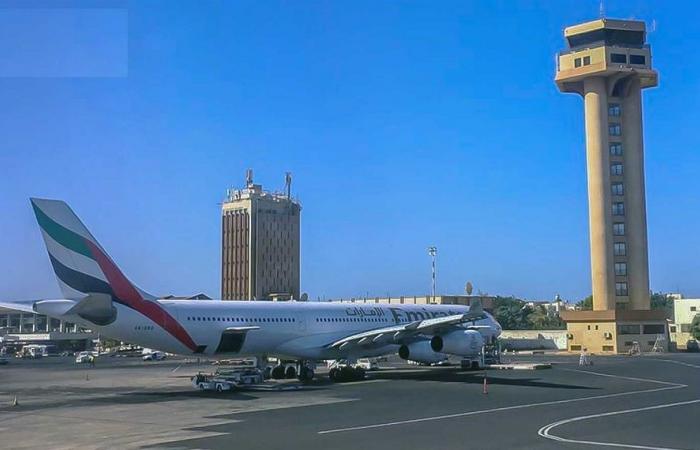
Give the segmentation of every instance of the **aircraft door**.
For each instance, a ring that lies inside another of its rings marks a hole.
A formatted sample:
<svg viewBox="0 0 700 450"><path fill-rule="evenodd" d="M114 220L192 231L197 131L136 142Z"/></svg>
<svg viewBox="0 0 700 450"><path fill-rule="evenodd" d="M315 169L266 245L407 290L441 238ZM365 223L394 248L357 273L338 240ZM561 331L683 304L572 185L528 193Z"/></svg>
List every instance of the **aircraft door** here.
<svg viewBox="0 0 700 450"><path fill-rule="evenodd" d="M297 313L296 316L297 328L299 332L304 333L306 332L306 322L305 317L303 313Z"/></svg>

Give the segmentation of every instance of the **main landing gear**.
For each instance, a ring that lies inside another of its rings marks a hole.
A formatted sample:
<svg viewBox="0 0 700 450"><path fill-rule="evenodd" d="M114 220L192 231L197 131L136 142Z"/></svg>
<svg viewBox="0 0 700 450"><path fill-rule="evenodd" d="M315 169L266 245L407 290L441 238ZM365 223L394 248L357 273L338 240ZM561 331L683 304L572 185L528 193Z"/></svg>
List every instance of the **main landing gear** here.
<svg viewBox="0 0 700 450"><path fill-rule="evenodd" d="M308 382L312 380L315 374L312 366L305 362L301 361L294 364L278 364L277 366L273 367L270 374L272 379L291 379L296 378L302 382Z"/></svg>
<svg viewBox="0 0 700 450"><path fill-rule="evenodd" d="M334 367L330 369L329 373L329 377L331 381L336 382L344 382L364 380L366 375L365 369L361 367L354 367L347 365L342 366Z"/></svg>

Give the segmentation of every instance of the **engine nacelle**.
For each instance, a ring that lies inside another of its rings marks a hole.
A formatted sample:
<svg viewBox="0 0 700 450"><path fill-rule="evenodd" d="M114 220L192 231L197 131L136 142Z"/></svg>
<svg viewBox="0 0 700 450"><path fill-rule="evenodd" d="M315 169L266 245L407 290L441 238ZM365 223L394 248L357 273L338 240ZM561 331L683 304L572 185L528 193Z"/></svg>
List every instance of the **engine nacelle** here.
<svg viewBox="0 0 700 450"><path fill-rule="evenodd" d="M457 330L443 335L437 335L432 338L430 342L430 346L432 351L463 356L469 356L478 354L484 344L484 338L478 331L472 330Z"/></svg>
<svg viewBox="0 0 700 450"><path fill-rule="evenodd" d="M398 355L405 360L410 360L422 363L435 363L447 359L447 355L435 352L431 348L430 341L421 341L406 345L402 345L399 349Z"/></svg>

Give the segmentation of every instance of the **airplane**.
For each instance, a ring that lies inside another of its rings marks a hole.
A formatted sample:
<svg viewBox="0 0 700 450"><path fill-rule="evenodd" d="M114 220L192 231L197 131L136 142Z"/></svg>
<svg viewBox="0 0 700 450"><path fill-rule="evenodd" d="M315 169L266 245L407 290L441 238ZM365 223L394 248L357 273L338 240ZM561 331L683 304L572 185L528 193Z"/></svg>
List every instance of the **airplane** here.
<svg viewBox="0 0 700 450"><path fill-rule="evenodd" d="M314 377L315 360L354 360L398 353L401 358L423 363L434 363L444 360L446 355L477 356L485 343L493 343L502 331L498 322L478 304L472 305L351 304L338 302L290 301L285 302L200 300L164 300L147 293L130 282L69 206L64 201L32 198L31 203L45 243L63 298L26 302L0 302L0 306L40 314L81 325L107 337L175 354L225 359L253 356L270 356L299 362L292 375L306 382ZM363 378L363 371L349 365L329 374L334 381ZM284 378L285 367L278 365L272 369L272 378Z"/></svg>

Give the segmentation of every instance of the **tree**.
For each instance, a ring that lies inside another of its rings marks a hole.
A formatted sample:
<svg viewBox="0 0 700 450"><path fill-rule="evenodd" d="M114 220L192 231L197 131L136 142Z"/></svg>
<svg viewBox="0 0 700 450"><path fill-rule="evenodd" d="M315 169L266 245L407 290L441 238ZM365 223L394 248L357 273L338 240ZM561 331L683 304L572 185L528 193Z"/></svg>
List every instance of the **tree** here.
<svg viewBox="0 0 700 450"><path fill-rule="evenodd" d="M650 299L650 305L652 310L664 310L667 318L673 318L673 299L670 295L666 294L658 293L652 293Z"/></svg>
<svg viewBox="0 0 700 450"><path fill-rule="evenodd" d="M580 301L576 304L577 307L582 310L592 310L593 308L593 297L594 296L590 295L584 299Z"/></svg>
<svg viewBox="0 0 700 450"><path fill-rule="evenodd" d="M691 323L691 325L690 332L694 339L699 340L700 340L700 314L696 314L693 319Z"/></svg>

